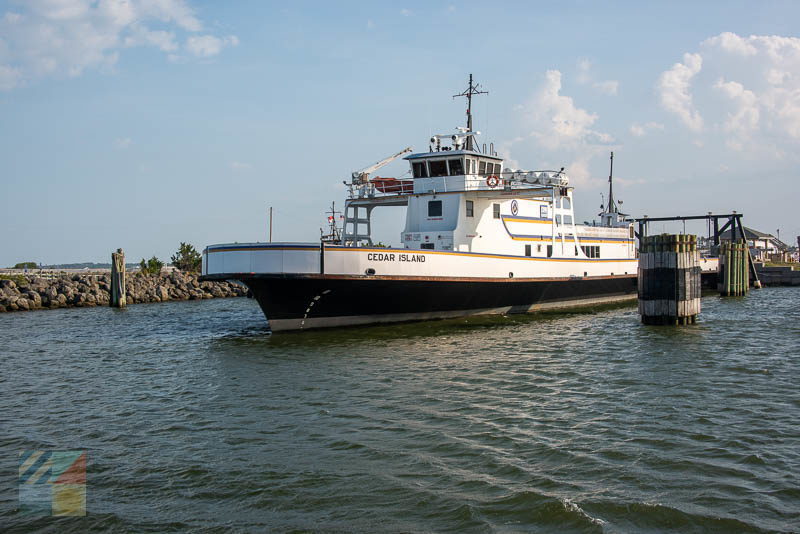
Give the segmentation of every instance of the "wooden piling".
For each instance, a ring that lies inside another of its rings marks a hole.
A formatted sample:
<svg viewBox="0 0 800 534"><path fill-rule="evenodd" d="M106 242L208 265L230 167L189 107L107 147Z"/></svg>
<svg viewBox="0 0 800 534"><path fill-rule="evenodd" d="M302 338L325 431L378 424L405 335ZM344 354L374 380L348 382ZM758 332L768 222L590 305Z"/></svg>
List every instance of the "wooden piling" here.
<svg viewBox="0 0 800 534"><path fill-rule="evenodd" d="M721 296L740 296L748 294L750 283L750 264L751 260L748 246L745 239L736 239L738 240L721 243L720 248L718 273L719 277L718 288Z"/></svg>
<svg viewBox="0 0 800 534"><path fill-rule="evenodd" d="M121 248L112 253L111 280L110 306L121 308L126 308L126 293L125 280L126 276L125 265L125 258L123 250Z"/></svg>
<svg viewBox="0 0 800 534"><path fill-rule="evenodd" d="M694 324L700 311L701 275L697 250L696 235L671 235L663 234L641 238L639 252L638 303L641 319L644 324L660 325L679 325Z"/></svg>

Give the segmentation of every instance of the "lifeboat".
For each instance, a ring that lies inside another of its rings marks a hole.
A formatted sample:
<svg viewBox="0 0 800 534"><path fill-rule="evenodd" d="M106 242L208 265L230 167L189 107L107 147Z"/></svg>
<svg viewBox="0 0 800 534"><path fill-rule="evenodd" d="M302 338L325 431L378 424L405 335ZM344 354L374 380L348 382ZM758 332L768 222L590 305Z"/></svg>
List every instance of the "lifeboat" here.
<svg viewBox="0 0 800 534"><path fill-rule="evenodd" d="M413 193L413 180L399 180L395 178L385 178L377 177L371 180L371 181L380 192L385 193L410 194Z"/></svg>

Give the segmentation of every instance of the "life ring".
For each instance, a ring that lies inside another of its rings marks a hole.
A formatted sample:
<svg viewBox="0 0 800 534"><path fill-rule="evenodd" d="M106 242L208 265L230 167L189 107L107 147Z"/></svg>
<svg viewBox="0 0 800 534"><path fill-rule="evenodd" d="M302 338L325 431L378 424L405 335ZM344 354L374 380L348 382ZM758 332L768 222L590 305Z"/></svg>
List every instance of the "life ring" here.
<svg viewBox="0 0 800 534"><path fill-rule="evenodd" d="M499 184L499 178L495 175L491 175L487 177L486 182L487 186L491 188L496 188Z"/></svg>

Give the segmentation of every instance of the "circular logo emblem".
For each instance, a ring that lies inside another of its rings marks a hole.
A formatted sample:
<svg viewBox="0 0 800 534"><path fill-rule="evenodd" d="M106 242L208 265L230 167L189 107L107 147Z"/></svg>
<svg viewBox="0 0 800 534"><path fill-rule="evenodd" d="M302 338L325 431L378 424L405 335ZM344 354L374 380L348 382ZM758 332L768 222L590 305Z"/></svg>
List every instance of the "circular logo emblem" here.
<svg viewBox="0 0 800 534"><path fill-rule="evenodd" d="M518 204L516 200L512 200L511 207L511 211L512 215L516 216L518 213Z"/></svg>

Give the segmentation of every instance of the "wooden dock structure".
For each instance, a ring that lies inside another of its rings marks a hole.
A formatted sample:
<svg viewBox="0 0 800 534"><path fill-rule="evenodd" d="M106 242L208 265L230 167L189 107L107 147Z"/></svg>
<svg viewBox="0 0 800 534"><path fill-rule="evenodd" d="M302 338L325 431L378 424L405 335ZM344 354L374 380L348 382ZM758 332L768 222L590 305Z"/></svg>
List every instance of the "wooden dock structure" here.
<svg viewBox="0 0 800 534"><path fill-rule="evenodd" d="M701 310L701 270L698 257L696 236L683 234L672 235L663 234L652 236L646 236L640 239L638 278L638 307L642 323L649 325L677 325L694 324Z"/></svg>
<svg viewBox="0 0 800 534"><path fill-rule="evenodd" d="M746 239L737 239L736 241L724 242L720 245L719 258L719 264L718 289L721 296L742 296L748 293L750 285L750 265L752 261Z"/></svg>
<svg viewBox="0 0 800 534"><path fill-rule="evenodd" d="M111 287L109 303L111 307L126 308L126 292L125 281L126 275L125 258L123 250L120 247L117 251L112 253L111 282Z"/></svg>

